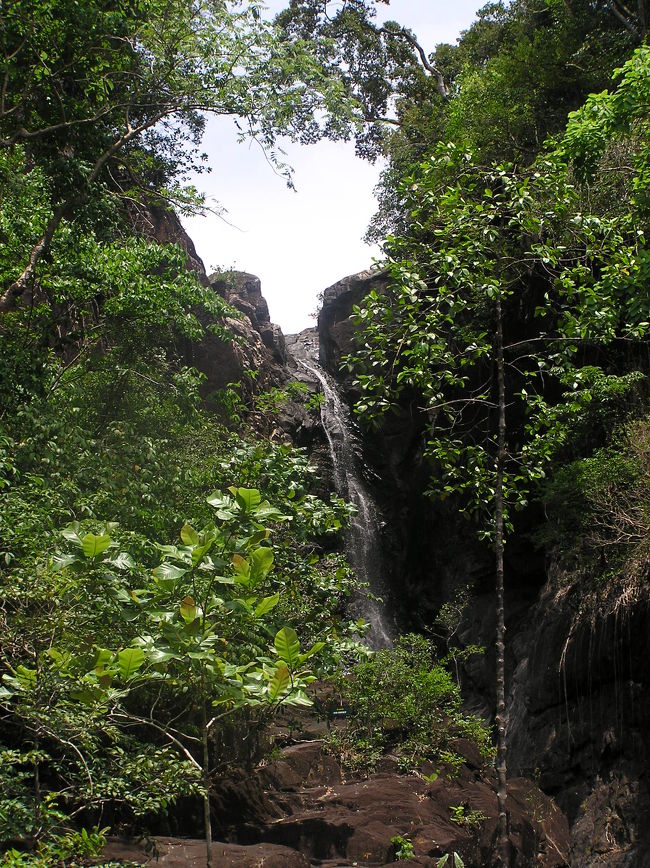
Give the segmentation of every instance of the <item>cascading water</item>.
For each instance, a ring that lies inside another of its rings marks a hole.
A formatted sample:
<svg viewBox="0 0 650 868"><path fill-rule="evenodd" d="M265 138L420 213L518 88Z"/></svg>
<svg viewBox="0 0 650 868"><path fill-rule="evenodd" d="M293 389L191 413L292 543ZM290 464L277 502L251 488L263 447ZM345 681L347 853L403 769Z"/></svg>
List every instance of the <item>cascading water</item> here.
<svg viewBox="0 0 650 868"><path fill-rule="evenodd" d="M337 493L345 499L353 503L357 511L350 524L346 539L346 549L349 560L361 582L366 583L371 596L359 595L354 604L359 614L370 625L366 638L372 648L391 647L394 633L387 616L385 604L380 599L386 592L382 577L381 550L379 536L379 521L377 509L358 468L357 453L361 451L348 408L341 399L336 385L330 376L314 361L298 360L300 364L316 378L322 387L324 400L320 408L322 425L328 442Z"/></svg>

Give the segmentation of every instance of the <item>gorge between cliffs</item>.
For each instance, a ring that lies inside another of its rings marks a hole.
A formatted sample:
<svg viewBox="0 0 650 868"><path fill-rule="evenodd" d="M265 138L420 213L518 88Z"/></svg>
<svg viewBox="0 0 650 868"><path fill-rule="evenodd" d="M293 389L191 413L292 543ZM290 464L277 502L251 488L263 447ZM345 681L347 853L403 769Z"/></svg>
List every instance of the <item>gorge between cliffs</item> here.
<svg viewBox="0 0 650 868"><path fill-rule="evenodd" d="M341 374L341 360L352 350L352 311L368 293L387 285L384 272L365 272L346 278L325 290L317 328L286 338L270 322L257 278L242 273L217 282L218 290L245 315L237 326L246 339L239 345L199 350L210 385L223 385L223 372L237 366L259 370L259 380L291 394L290 382L305 384L313 407L289 396L269 413L253 411L254 423L269 436L307 449L326 489L334 490L357 507L346 542L352 566L371 592L370 602L351 604L351 615L362 615L370 624L370 646L387 647L396 633L414 630L445 639L447 649L482 648L482 653L452 656L466 708L490 723L494 713L494 597L490 552L451 501L434 502L426 493L421 417L405 411L388 419L378 431L352 421L352 406L358 395L350 377ZM506 550L507 683L510 837L513 865L638 866L649 864L647 754L650 710L647 697L648 597L644 587L619 588L596 606L579 584L531 541L535 515L522 517ZM446 779L403 776L388 758L363 782L349 781L321 746L318 724L302 722L306 734L289 736L282 756L249 778L223 783L216 813L230 847L289 846L273 865L385 864L395 859L394 837L403 833L415 845L414 864L435 865L445 852L458 852L469 866L491 865L496 809L492 771L468 747L460 775ZM450 822L450 805L464 805L486 819L476 825ZM446 633L440 615L454 612L453 631Z"/></svg>

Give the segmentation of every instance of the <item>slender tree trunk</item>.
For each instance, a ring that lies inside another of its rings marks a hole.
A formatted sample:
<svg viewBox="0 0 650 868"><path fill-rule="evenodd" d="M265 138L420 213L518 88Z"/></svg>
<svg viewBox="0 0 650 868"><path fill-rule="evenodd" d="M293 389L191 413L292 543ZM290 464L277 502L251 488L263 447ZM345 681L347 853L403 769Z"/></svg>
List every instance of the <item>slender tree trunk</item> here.
<svg viewBox="0 0 650 868"><path fill-rule="evenodd" d="M63 203L57 207L48 222L42 236L33 248L30 254L28 264L20 275L7 289L0 297L0 312L6 312L12 309L18 300L33 282L38 264L41 258L49 251L52 240L61 222L66 211L67 203Z"/></svg>
<svg viewBox="0 0 650 868"><path fill-rule="evenodd" d="M507 810L506 806L507 798L506 732L507 718L505 695L505 623L504 600L504 470L506 458L505 438L506 432L502 309L500 299L497 299L497 335L498 429L495 498L495 544L496 566L496 703L497 749L496 767L498 782L497 796L498 808L497 850L500 865L504 868L509 865L509 843Z"/></svg>
<svg viewBox="0 0 650 868"><path fill-rule="evenodd" d="M203 782L205 790L204 801L204 821L206 852L206 868L212 868L212 835L210 809L210 786L209 763L209 754L207 720L207 716L205 703L205 699L202 700L201 708L202 761L203 775Z"/></svg>

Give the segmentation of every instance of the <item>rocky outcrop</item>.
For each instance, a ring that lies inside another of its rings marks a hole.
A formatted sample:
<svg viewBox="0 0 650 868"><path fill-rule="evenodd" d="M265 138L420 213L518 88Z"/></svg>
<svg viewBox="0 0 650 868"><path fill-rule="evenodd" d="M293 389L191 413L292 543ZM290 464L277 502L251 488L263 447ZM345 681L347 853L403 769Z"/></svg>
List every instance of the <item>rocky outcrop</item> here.
<svg viewBox="0 0 650 868"><path fill-rule="evenodd" d="M286 368L287 356L284 337L279 327L270 321L267 303L262 295L260 279L244 272L215 273L207 279L207 285L228 302L238 315L229 316L215 329L205 313L198 313L206 332L200 343L188 349L188 361L199 369L207 378L202 391L206 397L232 383L240 383L240 391L243 396L260 393L285 381L288 375Z"/></svg>
<svg viewBox="0 0 650 868"><path fill-rule="evenodd" d="M212 845L213 868L265 866L272 868L301 868L305 866L388 866L397 862L398 838L413 846L409 864L436 868L440 858L455 851L463 858L466 868L489 868L493 865L497 822L496 777L469 742L458 742L453 747L466 757L464 765L452 777L442 773L433 782L413 774L400 774L395 761L385 757L375 775L360 779L346 779L334 758L324 751L320 738L287 745L279 758L254 770L229 779L218 794L213 808L215 833L229 842ZM511 868L563 868L567 865L568 827L562 812L531 781L512 779L509 786ZM147 864L166 866L196 866L205 865L205 846L202 841L173 838L154 838L159 861L143 859L143 848L123 841L111 841L104 854L104 858L141 859Z"/></svg>
<svg viewBox="0 0 650 868"><path fill-rule="evenodd" d="M244 272L234 272L218 273L209 276L209 285L228 302L245 316L253 329L260 337L264 345L271 353L274 362L280 365L286 365L288 360L285 341L280 327L270 322L268 305L261 292L261 283L258 277Z"/></svg>
<svg viewBox="0 0 650 868"><path fill-rule="evenodd" d="M279 790L291 812L269 823L249 823L243 834L251 841L258 839L294 848L307 855L312 864L355 864L384 865L396 862L395 837L411 841L415 864L434 867L445 853L459 852L468 868L486 868L493 864L497 809L494 775L468 742L456 746L466 757L466 763L455 776L441 775L433 782L416 775L399 774L395 762L387 757L374 775L366 779L347 780L317 740L288 747L281 758L260 773L267 795ZM565 817L531 781L513 780L510 787L510 807L512 868L566 865L568 830Z"/></svg>
<svg viewBox="0 0 650 868"><path fill-rule="evenodd" d="M280 327L271 322L267 303L262 294L260 280L256 276L242 272L219 272L208 276L192 240L173 211L152 204L146 207L131 206L128 212L135 231L140 235L160 244L178 244L187 254L186 267L196 273L201 283L225 299L238 314L226 318L224 322L214 323L204 310L195 311L206 332L200 343L185 346L185 362L194 366L206 376L202 394L208 399L215 391L223 389L230 384L240 382L242 395L254 395L286 380L289 373L284 369L288 360L284 338Z"/></svg>
<svg viewBox="0 0 650 868"><path fill-rule="evenodd" d="M354 306L359 304L372 289L381 292L386 285L388 279L386 271L374 270L367 270L344 278L324 290L322 304L318 318L318 330L320 345L320 364L334 375L338 374L342 356L349 352L352 347L351 339L355 328L350 319Z"/></svg>
<svg viewBox="0 0 650 868"><path fill-rule="evenodd" d="M134 230L139 235L158 244L178 244L187 254L187 268L195 272L203 284L207 286L208 280L204 264L198 255L194 244L182 225L180 219L174 211L152 204L145 207L134 202L127 202L126 209Z"/></svg>

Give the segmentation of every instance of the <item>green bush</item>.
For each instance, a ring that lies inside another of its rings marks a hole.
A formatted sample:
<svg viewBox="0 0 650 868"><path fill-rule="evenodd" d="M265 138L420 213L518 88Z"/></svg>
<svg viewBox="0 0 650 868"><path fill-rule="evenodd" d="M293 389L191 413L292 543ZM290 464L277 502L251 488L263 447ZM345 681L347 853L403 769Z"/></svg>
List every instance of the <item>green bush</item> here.
<svg viewBox="0 0 650 868"><path fill-rule="evenodd" d="M330 734L327 741L328 749L338 756L344 767L353 772L372 770L381 756L391 753L398 758L399 767L406 771L419 768L422 762L431 761L452 771L463 761L453 748L454 739L465 736L476 742L484 755L488 756L491 752L489 731L479 718L462 713L460 691L449 672L433 659L432 643L419 635L407 635L397 640L393 649L380 650L369 659L354 666L350 672L338 675L335 680L342 704L347 713L346 725Z"/></svg>

